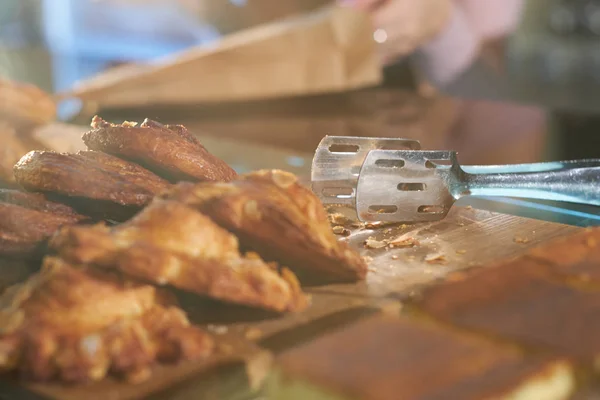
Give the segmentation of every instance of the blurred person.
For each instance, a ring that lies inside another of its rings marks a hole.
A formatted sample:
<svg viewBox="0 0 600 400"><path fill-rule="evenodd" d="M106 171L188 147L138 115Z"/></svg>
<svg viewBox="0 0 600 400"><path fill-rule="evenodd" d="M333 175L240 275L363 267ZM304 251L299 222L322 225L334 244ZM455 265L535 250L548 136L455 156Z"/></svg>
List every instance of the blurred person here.
<svg viewBox="0 0 600 400"><path fill-rule="evenodd" d="M497 75L477 72L476 84L480 91L490 91L482 97L491 98L498 97L495 92L503 92L502 73L505 40L518 26L525 0L337 0L341 5L355 8L369 13L373 21L374 39L378 42L380 55L385 65L390 65L404 59L410 59L420 76L440 89L446 89L464 78L481 64L494 71ZM539 161L543 154L546 119L544 111L536 107L504 102L485 100L456 99L457 111L454 123L447 134L443 146L460 151L461 163L495 164ZM461 82L462 87L474 84Z"/></svg>
<svg viewBox="0 0 600 400"><path fill-rule="evenodd" d="M517 27L524 1L520 0L338 0L342 5L351 7L368 12L373 20L375 40L380 43L379 47L382 59L385 64L394 63L398 58L412 54L422 73L433 83L443 86L455 79L477 60L486 44L508 36Z"/></svg>

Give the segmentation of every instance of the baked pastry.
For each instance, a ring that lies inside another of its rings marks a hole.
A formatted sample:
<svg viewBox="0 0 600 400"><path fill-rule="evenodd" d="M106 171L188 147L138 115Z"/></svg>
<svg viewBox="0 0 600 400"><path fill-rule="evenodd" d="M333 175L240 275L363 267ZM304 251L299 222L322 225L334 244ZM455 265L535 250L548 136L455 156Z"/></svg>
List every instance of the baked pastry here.
<svg viewBox="0 0 600 400"><path fill-rule="evenodd" d="M203 331L190 325L185 314L165 295L152 286L128 280L117 274L69 264L60 259L50 257L45 260L41 271L23 283L7 289L0 298L0 369L7 371L16 370L22 375L37 380L59 379L70 382L97 381L112 373L131 381L140 381L149 377L152 366L158 362L172 362L206 357L213 350L213 340Z"/></svg>
<svg viewBox="0 0 600 400"><path fill-rule="evenodd" d="M67 205L49 200L44 194L40 193L29 192L13 189L0 189L0 203L7 203L23 207L32 210L56 214L66 216L71 216L74 220L81 221L89 218L78 213L71 207Z"/></svg>
<svg viewBox="0 0 600 400"><path fill-rule="evenodd" d="M223 161L208 152L204 146L183 125L164 125L146 118L140 125L134 122L125 122L118 125L107 122L95 115L91 123L92 130L84 134L82 138L89 149L104 152L136 162L172 182L183 181L230 181L237 176L236 172Z"/></svg>
<svg viewBox="0 0 600 400"><path fill-rule="evenodd" d="M56 118L56 105L51 96L35 86L27 83L18 82L5 79L0 79L0 121L5 121L20 131L26 131L36 126L47 124Z"/></svg>
<svg viewBox="0 0 600 400"><path fill-rule="evenodd" d="M113 227L103 225L66 227L51 239L50 247L66 260L118 270L128 275L161 285L169 284L178 288L229 302L262 308L279 312L300 310L306 306L306 299L292 273L284 269L279 273L275 265L269 265L254 254L240 254L236 237L215 224L206 216L180 203L165 201L155 201L129 221Z"/></svg>
<svg viewBox="0 0 600 400"><path fill-rule="evenodd" d="M73 154L44 151L32 151L24 156L14 167L14 171L16 182L27 190L46 193L50 197L67 203L83 213L97 218L121 221L128 219L151 201L154 196L169 186L168 182L142 167L138 165L101 152L84 151Z"/></svg>
<svg viewBox="0 0 600 400"><path fill-rule="evenodd" d="M42 256L46 249L46 240L62 226L75 224L86 220L88 218L74 212L63 212L58 205L48 203L47 210L42 210L42 204L32 204L30 208L21 205L0 201L0 256L32 259ZM53 207L57 211L50 211Z"/></svg>
<svg viewBox="0 0 600 400"><path fill-rule="evenodd" d="M88 221L89 217L80 214L70 207L66 205L50 201L42 193L33 193L7 189L0 189L0 256L6 256L22 258L35 258L43 255L47 238L51 236L60 226L73 224Z"/></svg>
<svg viewBox="0 0 600 400"><path fill-rule="evenodd" d="M333 233L323 206L316 196L307 188L299 184L293 174L276 170L264 170L243 175L238 180L228 183L180 183L161 195L164 198L181 202L200 211L214 220L217 224L234 233L239 238L241 247L255 251L266 261L276 261L293 269L298 273L305 272L310 280L356 281L365 278L367 271L367 265L360 255L351 249L346 243L338 241Z"/></svg>

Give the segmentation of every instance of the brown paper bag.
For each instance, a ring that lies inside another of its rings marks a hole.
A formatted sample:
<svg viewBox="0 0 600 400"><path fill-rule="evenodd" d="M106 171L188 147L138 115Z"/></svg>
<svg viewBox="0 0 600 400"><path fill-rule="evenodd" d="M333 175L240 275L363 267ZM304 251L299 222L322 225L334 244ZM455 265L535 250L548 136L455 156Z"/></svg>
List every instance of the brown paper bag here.
<svg viewBox="0 0 600 400"><path fill-rule="evenodd" d="M310 14L292 18L246 30L225 37L213 47L195 48L150 66L135 65L118 67L81 83L72 90L60 97L75 97L103 108L134 107L148 105L178 105L200 103L263 99L343 91L377 85L383 78L372 35L372 27L367 16L360 12L337 6L329 6Z"/></svg>

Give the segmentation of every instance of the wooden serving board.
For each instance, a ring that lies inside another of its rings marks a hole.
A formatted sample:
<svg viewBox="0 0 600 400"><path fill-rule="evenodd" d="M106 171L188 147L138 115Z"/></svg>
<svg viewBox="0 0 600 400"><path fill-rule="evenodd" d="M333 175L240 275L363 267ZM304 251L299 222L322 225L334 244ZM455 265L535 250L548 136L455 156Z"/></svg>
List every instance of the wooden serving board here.
<svg viewBox="0 0 600 400"><path fill-rule="evenodd" d="M354 227L346 239L365 256L369 257L370 271L366 281L355 284L340 284L306 288L312 299L312 305L304 312L285 315L270 315L241 307L226 305L187 294L181 294L182 304L193 322L204 326L214 333L222 351L213 358L201 363L159 368L149 382L138 385L126 385L112 381L74 388L52 385L21 384L8 378L0 382L0 398L113 399L140 399L152 394L151 398L162 399L230 398L204 389L189 390L190 386L208 380L225 381L229 378L221 370L224 366L245 365L243 379L257 385L270 369L271 356L321 336L327 332L376 313L399 310L404 299L421 286L443 278L462 269L478 267L519 256L532 247L557 237L565 236L578 232L581 228L460 207L455 207L445 219L439 222L364 228ZM415 239L418 244L412 247L374 249L365 247L365 241L371 237L371 244L400 237ZM9 268L0 265L0 275L8 275ZM12 275L16 281L24 278L15 272L12 264Z"/></svg>
<svg viewBox="0 0 600 400"><path fill-rule="evenodd" d="M600 285L600 229L587 229L577 234L544 244L515 259L501 261L489 267L474 269L464 274L458 279L449 279L425 287L394 316L379 316L365 319L278 356L266 385L266 392L272 400L303 400L307 398L322 398L379 400L444 398L471 400L494 398L551 399L593 398L598 396L597 380L600 370Z"/></svg>

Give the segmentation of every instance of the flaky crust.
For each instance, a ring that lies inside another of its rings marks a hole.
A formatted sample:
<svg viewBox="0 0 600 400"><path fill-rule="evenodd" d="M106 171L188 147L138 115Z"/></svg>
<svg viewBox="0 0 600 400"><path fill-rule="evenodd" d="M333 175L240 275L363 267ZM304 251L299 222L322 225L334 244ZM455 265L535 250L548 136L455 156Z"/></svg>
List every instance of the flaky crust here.
<svg viewBox="0 0 600 400"><path fill-rule="evenodd" d="M45 252L47 239L57 231L62 226L75 224L86 220L86 217L77 214L59 213L37 210L10 203L0 202L0 256L16 257L21 258L36 258L41 256Z"/></svg>
<svg viewBox="0 0 600 400"><path fill-rule="evenodd" d="M84 220L89 218L78 213L71 207L67 205L49 200L46 195L39 193L29 192L13 189L0 189L0 203L5 203L17 205L28 209L38 211L56 214L66 216L72 216L76 220Z"/></svg>
<svg viewBox="0 0 600 400"><path fill-rule="evenodd" d="M237 176L234 170L223 161L209 153L203 145L182 125L163 125L157 122L146 119L140 124L128 122L118 125L109 123L96 116L92 120L91 125L93 129L82 136L83 140L90 150L101 151L131 160L153 171L159 175L173 182L182 181L230 181Z"/></svg>
<svg viewBox="0 0 600 400"><path fill-rule="evenodd" d="M186 316L180 309L174 306L152 286L127 280L117 275L87 267L76 267L56 258L46 258L41 271L22 284L11 287L0 298L0 370L16 370L25 376L38 380L59 379L70 382L78 382L103 379L109 373L119 375L133 381L143 380L149 376L151 366L158 362L202 358L211 353L213 346L212 339L198 328L190 326Z"/></svg>
<svg viewBox="0 0 600 400"><path fill-rule="evenodd" d="M5 121L19 130L28 130L35 126L43 125L54 120L56 116L56 105L50 95L33 85L4 79L0 79L0 120Z"/></svg>
<svg viewBox="0 0 600 400"><path fill-rule="evenodd" d="M57 195L61 200L65 200L84 213L89 213L99 218L113 219L119 221L128 218L151 201L154 196L169 186L169 183L143 167L107 154L91 151L84 151L73 154L44 151L33 151L23 156L14 167L16 181L27 190Z"/></svg>
<svg viewBox="0 0 600 400"><path fill-rule="evenodd" d="M126 274L162 285L169 284L182 289L230 302L263 308L280 312L298 310L306 307L306 300L293 273L284 270L280 275L274 265L269 265L254 254L240 255L237 238L214 223L207 217L180 203L165 201L155 201L128 222L111 228L101 225L90 227L73 227L62 229L51 241L51 247L62 257L73 262L91 264L119 270Z"/></svg>
<svg viewBox="0 0 600 400"><path fill-rule="evenodd" d="M240 179L229 183L204 183L198 184L180 183L161 195L162 198L178 201L188 205L211 217L216 223L234 233L239 238L241 246L256 251L265 260L276 261L297 271L304 271L311 274L311 281L316 277L324 280L353 281L365 278L367 271L367 265L363 259L345 243L338 241L332 231L322 204L311 191L298 183L295 175L277 170L264 170L240 176Z"/></svg>

